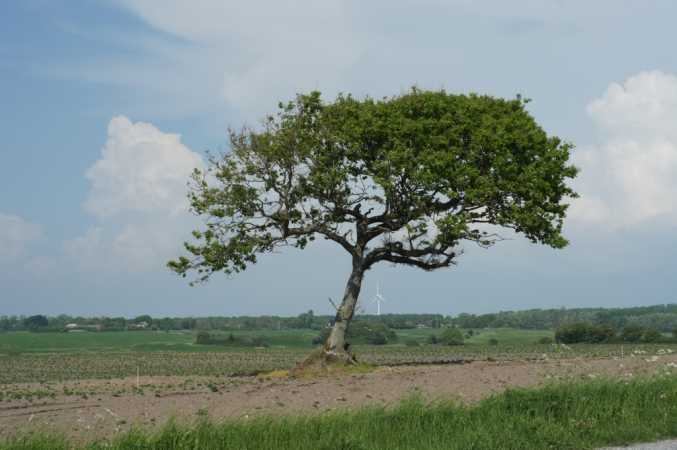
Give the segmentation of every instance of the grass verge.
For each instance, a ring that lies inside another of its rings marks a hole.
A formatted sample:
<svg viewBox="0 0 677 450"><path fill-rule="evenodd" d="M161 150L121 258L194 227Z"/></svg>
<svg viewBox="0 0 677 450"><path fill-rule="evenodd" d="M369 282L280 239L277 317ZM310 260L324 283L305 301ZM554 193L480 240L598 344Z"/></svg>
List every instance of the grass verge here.
<svg viewBox="0 0 677 450"><path fill-rule="evenodd" d="M112 441L73 446L63 438L41 435L7 438L0 445L4 449L69 449L73 448L129 450L156 449L168 450L177 449L309 449L318 450L427 449L581 449L643 441L651 441L677 436L677 377L668 375L629 381L596 380L584 383L556 384L537 389L515 389L489 398L473 406L465 406L449 403L426 404L419 398L414 397L391 409L370 408L351 413L337 413L315 416L269 417L219 423L204 419L191 426L170 422L157 433L135 430Z"/></svg>

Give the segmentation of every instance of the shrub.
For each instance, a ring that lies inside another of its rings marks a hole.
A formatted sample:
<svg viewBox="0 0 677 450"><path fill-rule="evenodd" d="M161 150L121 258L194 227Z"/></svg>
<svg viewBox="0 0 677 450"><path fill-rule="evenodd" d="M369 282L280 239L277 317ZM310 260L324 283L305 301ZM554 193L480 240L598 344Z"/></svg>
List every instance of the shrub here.
<svg viewBox="0 0 677 450"><path fill-rule="evenodd" d="M663 336L662 335L658 330L651 328L650 328L643 330L642 341L647 342L657 342L661 340Z"/></svg>
<svg viewBox="0 0 677 450"><path fill-rule="evenodd" d="M231 332L226 338L214 336L205 331L199 331L196 337L196 344L205 345L214 345L240 347L266 347L268 346L263 337L255 336L250 338L234 336Z"/></svg>
<svg viewBox="0 0 677 450"><path fill-rule="evenodd" d="M439 338L435 335L430 335L427 340L428 343L434 345L440 343L440 342Z"/></svg>
<svg viewBox="0 0 677 450"><path fill-rule="evenodd" d="M554 342L552 337L546 336L541 338L536 342L539 344L551 344Z"/></svg>
<svg viewBox="0 0 677 450"><path fill-rule="evenodd" d="M397 341L397 336L394 331L381 322L361 320L357 320L350 323L345 337L351 342L356 343L365 343L373 345L382 345ZM330 334L331 328L326 328L321 331L320 335L316 336L312 341L313 345L318 345L324 343Z"/></svg>
<svg viewBox="0 0 677 450"><path fill-rule="evenodd" d="M457 328L447 328L443 330L440 338L440 342L445 345L463 345L464 340L462 332Z"/></svg>
<svg viewBox="0 0 677 450"><path fill-rule="evenodd" d="M639 342L642 338L644 334L644 330L641 326L635 325L629 325L624 328L621 334L623 341L628 342Z"/></svg>
<svg viewBox="0 0 677 450"><path fill-rule="evenodd" d="M311 341L313 345L319 345L323 344L328 336L329 333L322 330L322 331L319 335L314 337Z"/></svg>
<svg viewBox="0 0 677 450"><path fill-rule="evenodd" d="M409 339L405 341L405 345L409 347L419 347L420 345L418 341L413 339Z"/></svg>
<svg viewBox="0 0 677 450"><path fill-rule="evenodd" d="M212 343L212 339L210 334L205 331L201 331L197 333L196 340L196 344L203 345L209 345Z"/></svg>
<svg viewBox="0 0 677 450"><path fill-rule="evenodd" d="M628 325L623 330L621 334L622 340L626 342L646 342L651 343L661 341L663 337L662 333L658 330L654 328L649 328L638 325Z"/></svg>
<svg viewBox="0 0 677 450"><path fill-rule="evenodd" d="M615 335L615 330L611 327L607 325L596 325L586 322L576 322L560 326L556 331L554 339L558 342L567 344L576 343L599 343L611 341Z"/></svg>
<svg viewBox="0 0 677 450"><path fill-rule="evenodd" d="M374 332L369 334L366 338L367 343L371 344L372 345L383 345L387 344L388 340L385 335L380 332L376 331Z"/></svg>
<svg viewBox="0 0 677 450"><path fill-rule="evenodd" d="M499 341L495 338L491 338L490 340L489 338L488 344L493 346L498 345Z"/></svg>
<svg viewBox="0 0 677 450"><path fill-rule="evenodd" d="M24 319L24 326L30 331L38 331L47 328L49 324L47 317L40 315L35 315Z"/></svg>

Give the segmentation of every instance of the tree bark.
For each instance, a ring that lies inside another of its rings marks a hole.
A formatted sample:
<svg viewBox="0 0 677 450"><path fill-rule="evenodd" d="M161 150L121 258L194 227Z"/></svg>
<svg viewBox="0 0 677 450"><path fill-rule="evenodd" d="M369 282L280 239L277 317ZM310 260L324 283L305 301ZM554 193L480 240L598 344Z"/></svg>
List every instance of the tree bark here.
<svg viewBox="0 0 677 450"><path fill-rule="evenodd" d="M361 264L354 264L352 272L347 282L342 302L339 307L336 314L334 324L328 337L324 347L325 357L328 361L334 360L337 362L355 363L355 359L349 348L349 344L346 340L346 332L348 325L354 314L361 287L364 271Z"/></svg>

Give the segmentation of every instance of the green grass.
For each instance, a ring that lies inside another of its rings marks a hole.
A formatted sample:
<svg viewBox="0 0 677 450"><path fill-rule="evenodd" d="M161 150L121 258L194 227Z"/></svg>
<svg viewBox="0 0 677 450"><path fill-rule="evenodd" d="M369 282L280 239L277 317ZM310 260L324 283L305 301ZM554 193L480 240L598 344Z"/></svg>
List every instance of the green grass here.
<svg viewBox="0 0 677 450"><path fill-rule="evenodd" d="M0 333L0 354L43 353L65 352L69 353L86 352L122 352L127 351L150 352L211 352L228 350L212 345L195 345L195 332L133 331L122 331L120 332L86 332L74 333L54 332L44 333L14 332ZM265 342L272 347L299 348L312 349L312 339L318 335L318 330L242 330L209 332L217 336L227 336L230 332L239 337L262 337ZM490 338L494 338L504 345L534 344L542 336L553 336L553 332L546 330L523 330L502 328L498 329L481 330L480 334L466 340L468 344L486 344ZM441 334L441 329L422 329L396 330L399 340L393 346L403 346L406 341L412 339L424 344L431 334Z"/></svg>
<svg viewBox="0 0 677 450"><path fill-rule="evenodd" d="M9 332L0 334L0 353L59 352L81 352L85 351L110 352L143 348L156 350L189 346L195 341L193 333L173 332L139 331L127 332L77 332L73 333L57 332L36 333L26 332Z"/></svg>
<svg viewBox="0 0 677 450"><path fill-rule="evenodd" d="M209 333L215 336L226 336L231 333L236 336L247 338L260 337L269 345L273 347L284 347L313 348L312 341L321 331L306 329L295 329L293 330L245 330L223 331Z"/></svg>
<svg viewBox="0 0 677 450"><path fill-rule="evenodd" d="M236 449L240 450L271 449L416 450L459 449L583 449L645 441L652 441L677 436L677 376L662 376L628 382L601 380L585 383L559 384L533 390L516 389L487 399L474 406L465 406L449 403L426 405L420 399L412 398L394 409L375 408L316 416L296 416L276 418L263 418L217 423L202 419L192 426L169 423L160 432L152 433L137 429L110 442L91 443L79 448L61 438L38 434L25 437L8 437L0 448L15 450L67 449L72 448L129 450L154 449L170 450L187 449Z"/></svg>
<svg viewBox="0 0 677 450"><path fill-rule="evenodd" d="M526 330L507 328L498 328L492 329L480 330L477 334L465 340L466 344L488 344L490 339L496 339L502 345L520 345L533 344L537 343L540 338L547 337L554 338L554 331L548 330Z"/></svg>

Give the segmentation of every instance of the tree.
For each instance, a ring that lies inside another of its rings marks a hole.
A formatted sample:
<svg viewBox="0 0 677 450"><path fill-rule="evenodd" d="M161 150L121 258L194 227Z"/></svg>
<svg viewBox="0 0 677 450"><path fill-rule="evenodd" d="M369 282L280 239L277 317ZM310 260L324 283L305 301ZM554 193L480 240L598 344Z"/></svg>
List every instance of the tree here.
<svg viewBox="0 0 677 450"><path fill-rule="evenodd" d="M308 329L312 329L314 324L314 320L315 318L313 310L309 310L308 312L300 314L297 319L297 322L294 324L296 328Z"/></svg>
<svg viewBox="0 0 677 450"><path fill-rule="evenodd" d="M357 343L365 343L373 345L383 345L397 341L398 338L395 332L383 323L375 321L358 320L351 323L346 332L346 337ZM313 339L313 344L325 343L332 330L324 328L318 337Z"/></svg>
<svg viewBox="0 0 677 450"><path fill-rule="evenodd" d="M642 338L644 334L644 330L641 326L635 325L627 325L623 330L621 334L623 341L630 342L639 342Z"/></svg>
<svg viewBox="0 0 677 450"><path fill-rule="evenodd" d="M146 314L147 315L142 315L135 317L131 322L139 324L137 323L145 322L150 325L153 321L152 317Z"/></svg>
<svg viewBox="0 0 677 450"><path fill-rule="evenodd" d="M204 227L193 232L194 241L184 244L188 254L168 263L169 267L180 275L197 274L192 283L207 281L215 272L238 273L257 261L257 256L285 246L303 248L318 237L334 241L350 255L351 269L341 303L337 307L334 324L324 347L324 361L354 362L344 335L352 318L366 271L382 261L432 271L456 264L462 241L488 247L502 239L496 228L508 228L532 241L560 249L568 243L560 233L567 208L566 199L577 195L565 183L578 171L567 162L572 145L545 133L526 110L527 99L508 100L486 96L421 91L415 88L403 95L378 100L341 95L332 103L323 103L318 92L297 96L296 100L280 106L278 113L267 117L259 130L230 131L230 152L217 157L211 155L207 171L194 170L189 196L193 212L204 219Z"/></svg>
<svg viewBox="0 0 677 450"><path fill-rule="evenodd" d="M662 333L658 330L654 328L647 328L643 330L642 341L647 342L656 342L660 341L663 337Z"/></svg>
<svg viewBox="0 0 677 450"><path fill-rule="evenodd" d="M49 323L48 319L43 315L36 315L28 317L24 320L24 325L28 330L32 331L36 331L42 328L48 327Z"/></svg>

